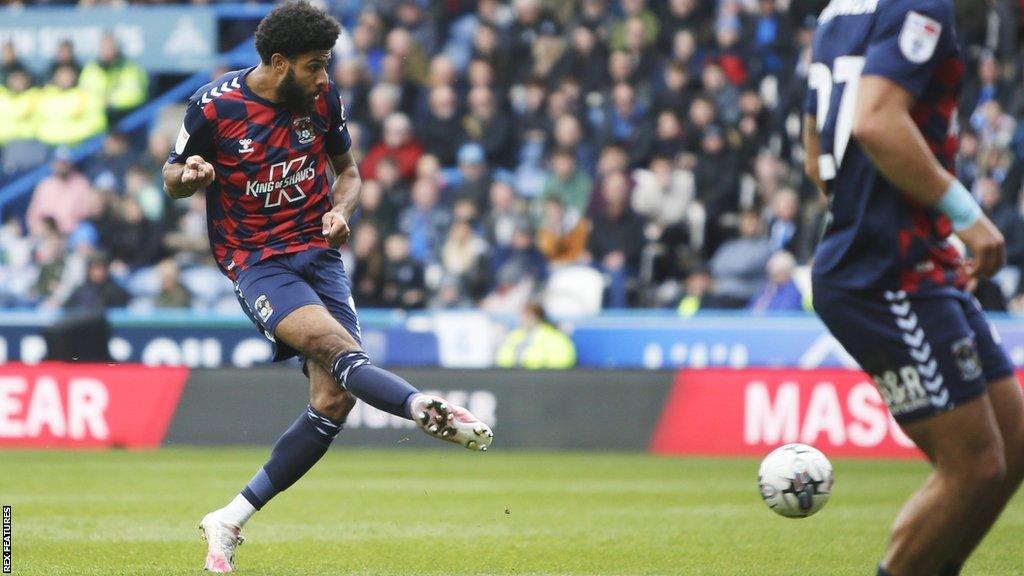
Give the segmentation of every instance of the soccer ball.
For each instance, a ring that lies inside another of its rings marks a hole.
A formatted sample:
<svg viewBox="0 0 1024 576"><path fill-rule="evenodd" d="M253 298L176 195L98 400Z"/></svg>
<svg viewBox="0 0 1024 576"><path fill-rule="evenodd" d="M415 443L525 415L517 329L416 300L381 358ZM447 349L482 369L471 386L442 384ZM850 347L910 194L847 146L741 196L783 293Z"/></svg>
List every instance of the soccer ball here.
<svg viewBox="0 0 1024 576"><path fill-rule="evenodd" d="M760 465L759 474L759 487L762 498L768 507L780 515L791 518L801 518L809 516L820 510L828 500L832 489L833 481L832 465L822 452L806 444L793 443L781 446L767 455Z"/></svg>

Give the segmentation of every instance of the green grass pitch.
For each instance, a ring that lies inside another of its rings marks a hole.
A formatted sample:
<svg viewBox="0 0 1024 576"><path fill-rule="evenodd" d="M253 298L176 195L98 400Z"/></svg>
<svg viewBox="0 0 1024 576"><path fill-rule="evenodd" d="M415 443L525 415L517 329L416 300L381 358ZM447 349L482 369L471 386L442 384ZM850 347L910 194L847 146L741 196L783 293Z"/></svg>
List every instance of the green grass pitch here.
<svg viewBox="0 0 1024 576"><path fill-rule="evenodd" d="M923 478L927 468L920 462L835 461L836 483L831 502L812 519L791 520L776 516L761 503L756 486L756 461L749 459L690 459L618 454L465 452L457 449L426 451L398 448L388 451L334 450L294 487L277 498L249 523L236 559L241 575L656 575L872 575L890 524L899 506ZM200 575L205 549L195 526L202 515L230 499L264 460L267 449L172 449L149 452L0 451L0 503L13 506L13 567L17 575ZM1024 504L1018 497L965 571L966 576L1023 574Z"/></svg>

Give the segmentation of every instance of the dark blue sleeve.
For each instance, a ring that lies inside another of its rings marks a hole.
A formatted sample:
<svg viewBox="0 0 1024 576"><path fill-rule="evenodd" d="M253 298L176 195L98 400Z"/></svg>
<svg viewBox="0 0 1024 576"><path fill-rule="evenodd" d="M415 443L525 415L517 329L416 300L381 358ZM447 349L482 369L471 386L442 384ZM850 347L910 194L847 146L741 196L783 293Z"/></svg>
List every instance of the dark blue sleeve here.
<svg viewBox="0 0 1024 576"><path fill-rule="evenodd" d="M328 155L335 156L347 152L351 146L351 138L347 129L347 121L344 104L336 86L332 82L328 94L328 100L329 128L326 137L325 147Z"/></svg>
<svg viewBox="0 0 1024 576"><path fill-rule="evenodd" d="M193 155L200 155L207 161L212 163L215 158L214 135L214 127L212 122L206 118L203 108L194 101L190 101L187 107L183 122L173 147L167 159L167 163L184 163L187 158Z"/></svg>
<svg viewBox="0 0 1024 576"><path fill-rule="evenodd" d="M862 75L875 75L885 77L902 86L917 97L921 96L930 81L936 66L956 49L953 8L950 0L893 0L879 4L879 12L872 36L865 55L866 60Z"/></svg>

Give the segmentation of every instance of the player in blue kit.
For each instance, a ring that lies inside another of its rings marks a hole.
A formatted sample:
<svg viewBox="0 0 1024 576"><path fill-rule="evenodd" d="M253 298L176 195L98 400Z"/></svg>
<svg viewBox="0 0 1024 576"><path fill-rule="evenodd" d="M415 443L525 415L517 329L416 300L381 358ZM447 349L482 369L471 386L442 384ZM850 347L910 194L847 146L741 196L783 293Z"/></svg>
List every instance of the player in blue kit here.
<svg viewBox="0 0 1024 576"><path fill-rule="evenodd" d="M952 0L833 0L820 15L814 38L804 130L807 174L829 198L829 222L815 255L813 270L814 307L831 332L873 378L894 417L928 458L934 469L921 489L907 502L895 521L886 554L876 572L881 576L955 576L994 522L1021 482L1024 465L1024 408L1020 388L997 335L965 287L972 275L986 278L1005 263L1003 238L952 172L959 141L951 128L964 68L957 44ZM959 237L973 256L968 263L946 239L951 233Z"/></svg>
<svg viewBox="0 0 1024 576"><path fill-rule="evenodd" d="M277 442L268 461L228 505L206 515L199 525L208 543L206 570L231 573L242 525L277 494L291 486L324 455L358 398L377 408L416 422L426 434L476 450L487 450L494 434L467 410L422 393L400 377L374 366L361 348L360 329L348 279L337 247L349 239L348 221L358 203L361 180L351 151L343 104L325 69L341 28L326 12L300 0L279 5L260 24L255 38L261 64L226 74L200 89L190 98L180 134L163 170L166 192L173 198L185 198L205 188L211 249L224 274L233 281L239 302L256 327L275 343L275 361L301 355L310 386L310 404Z"/></svg>

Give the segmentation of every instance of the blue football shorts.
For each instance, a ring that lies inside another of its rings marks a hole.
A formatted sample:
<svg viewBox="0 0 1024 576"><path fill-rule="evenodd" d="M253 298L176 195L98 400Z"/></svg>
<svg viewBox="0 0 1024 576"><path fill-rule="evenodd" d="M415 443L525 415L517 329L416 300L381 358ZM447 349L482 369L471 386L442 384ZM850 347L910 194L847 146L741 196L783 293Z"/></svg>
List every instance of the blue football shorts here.
<svg viewBox="0 0 1024 576"><path fill-rule="evenodd" d="M967 293L952 290L927 294L908 294L903 291L856 292L822 286L814 285L814 308L833 335L873 379L893 416L902 424L929 417L950 410L984 393L988 383L1014 374L1012 363L1001 345L998 333L985 317L977 301Z"/></svg>
<svg viewBox="0 0 1024 576"><path fill-rule="evenodd" d="M270 257L240 272L234 284L236 295L245 313L255 325L275 346L274 362L300 355L299 352L282 342L277 341L274 335L279 322L295 310L306 305L321 305L361 344L360 326L351 292L351 287L338 248L312 248L304 251Z"/></svg>

